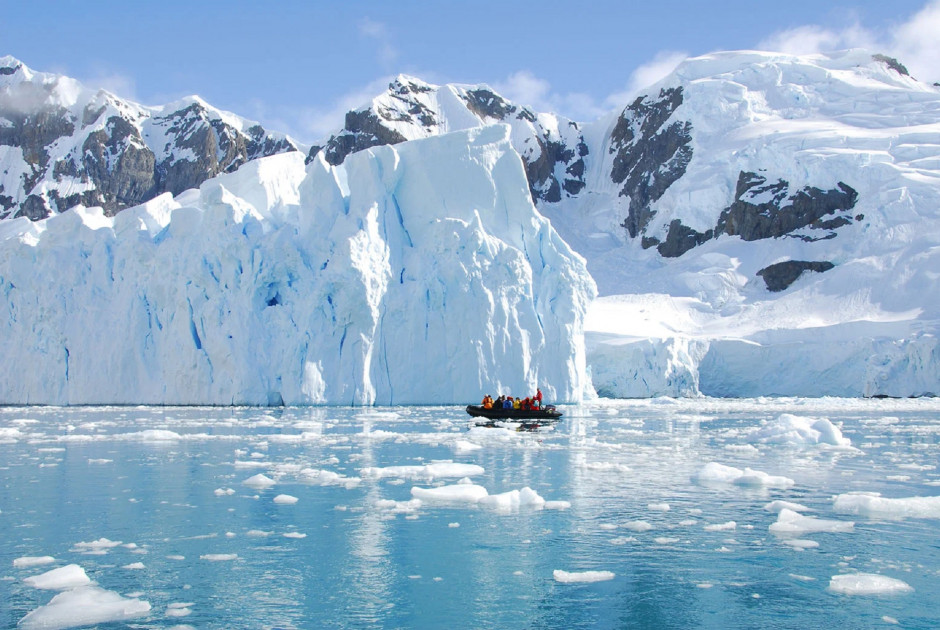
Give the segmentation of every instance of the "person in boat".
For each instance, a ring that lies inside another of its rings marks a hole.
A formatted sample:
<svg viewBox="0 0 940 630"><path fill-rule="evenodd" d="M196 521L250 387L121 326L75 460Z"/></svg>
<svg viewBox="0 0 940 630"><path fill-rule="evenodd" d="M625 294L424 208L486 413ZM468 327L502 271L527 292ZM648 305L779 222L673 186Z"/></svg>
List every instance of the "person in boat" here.
<svg viewBox="0 0 940 630"><path fill-rule="evenodd" d="M543 395L540 388L537 388L537 391L534 398L536 408L541 408L542 406Z"/></svg>
<svg viewBox="0 0 940 630"><path fill-rule="evenodd" d="M505 395L500 395L495 401L493 406L497 409L502 409L504 405L503 404L505 399Z"/></svg>
<svg viewBox="0 0 940 630"><path fill-rule="evenodd" d="M517 397L513 401L513 407L511 407L515 410L517 410L521 409L521 399Z"/></svg>
<svg viewBox="0 0 940 630"><path fill-rule="evenodd" d="M493 409L493 398L488 394L484 396L482 401L482 405L484 409Z"/></svg>
<svg viewBox="0 0 940 630"><path fill-rule="evenodd" d="M506 409L512 409L513 407L513 397L511 396L507 396L504 401L503 404L503 408Z"/></svg>

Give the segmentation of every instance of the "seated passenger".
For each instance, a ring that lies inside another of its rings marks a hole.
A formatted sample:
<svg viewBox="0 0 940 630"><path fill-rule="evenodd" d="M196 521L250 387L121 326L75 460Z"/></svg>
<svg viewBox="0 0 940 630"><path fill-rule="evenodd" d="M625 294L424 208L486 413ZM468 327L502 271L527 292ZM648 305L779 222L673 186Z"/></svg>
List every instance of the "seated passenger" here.
<svg viewBox="0 0 940 630"><path fill-rule="evenodd" d="M507 396L505 400L504 399L503 408L506 409L512 409L513 407L513 400L512 396Z"/></svg>
<svg viewBox="0 0 940 630"><path fill-rule="evenodd" d="M521 407L521 399L519 398L515 398L513 402L513 409L517 410L522 408Z"/></svg>

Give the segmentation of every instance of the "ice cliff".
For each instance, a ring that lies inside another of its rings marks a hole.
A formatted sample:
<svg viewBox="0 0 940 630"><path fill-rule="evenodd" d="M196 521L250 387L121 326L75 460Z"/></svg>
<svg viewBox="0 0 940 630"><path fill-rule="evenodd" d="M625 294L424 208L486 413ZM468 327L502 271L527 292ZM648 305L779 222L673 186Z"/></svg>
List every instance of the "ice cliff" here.
<svg viewBox="0 0 940 630"><path fill-rule="evenodd" d="M502 124L361 151L334 167L319 155L306 166L300 151L263 158L174 198L168 193L109 218L101 209L77 209L35 223L21 217L0 224L0 402L38 404L135 403L161 404L390 404L466 402L486 391L523 394L540 384L550 400L578 400L585 386L584 317L596 290L582 258L571 250L533 206L521 160L510 144L508 127Z"/></svg>

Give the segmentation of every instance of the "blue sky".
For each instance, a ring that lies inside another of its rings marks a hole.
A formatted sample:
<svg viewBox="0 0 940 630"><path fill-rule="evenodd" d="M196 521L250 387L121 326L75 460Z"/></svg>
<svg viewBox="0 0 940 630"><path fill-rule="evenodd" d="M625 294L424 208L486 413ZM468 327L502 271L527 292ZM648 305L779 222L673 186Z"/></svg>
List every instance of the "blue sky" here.
<svg viewBox="0 0 940 630"><path fill-rule="evenodd" d="M508 97L541 110L553 111L578 120L588 120L626 103L631 91L660 78L685 56L724 50L758 48L800 53L863 46L898 56L918 78L940 82L940 0L810 1L763 2L756 0L557 1L475 0L471 2L348 1L344 2L228 0L140 2L103 0L26 2L22 0L0 0L0 55L11 54L36 70L62 73L147 105L161 104L194 93L218 107L261 122L306 142L316 141L342 125L343 113L379 93L394 74L408 73L434 83L487 83Z"/></svg>

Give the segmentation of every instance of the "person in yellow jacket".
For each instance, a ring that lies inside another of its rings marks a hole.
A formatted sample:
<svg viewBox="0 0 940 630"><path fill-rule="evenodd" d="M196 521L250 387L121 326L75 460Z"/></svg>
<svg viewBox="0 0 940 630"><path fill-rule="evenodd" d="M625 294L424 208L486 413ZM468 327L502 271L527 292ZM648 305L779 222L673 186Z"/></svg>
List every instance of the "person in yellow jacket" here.
<svg viewBox="0 0 940 630"><path fill-rule="evenodd" d="M517 410L521 408L521 402L520 398L517 397L513 402L513 409Z"/></svg>

